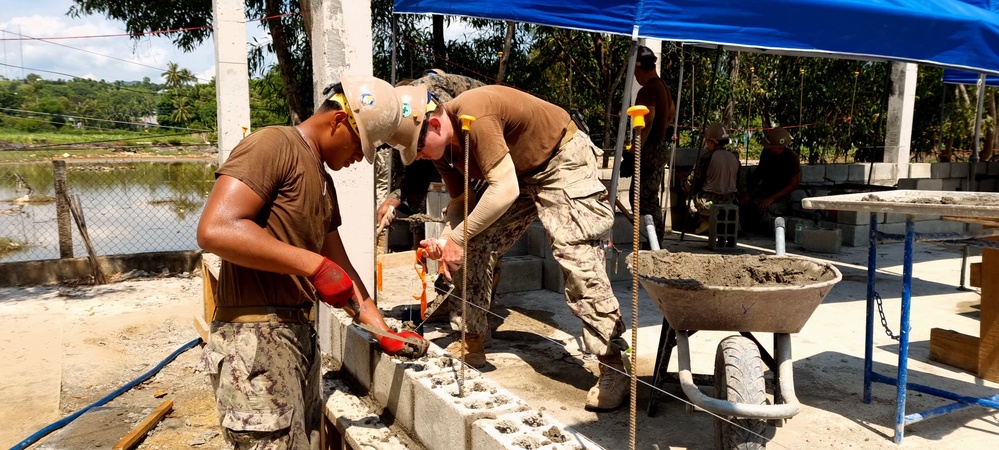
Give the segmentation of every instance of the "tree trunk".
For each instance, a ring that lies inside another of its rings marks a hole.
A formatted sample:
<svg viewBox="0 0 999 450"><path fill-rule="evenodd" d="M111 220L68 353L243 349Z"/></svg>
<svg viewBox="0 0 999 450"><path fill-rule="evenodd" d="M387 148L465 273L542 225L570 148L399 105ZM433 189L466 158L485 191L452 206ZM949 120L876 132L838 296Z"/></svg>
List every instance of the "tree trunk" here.
<svg viewBox="0 0 999 450"><path fill-rule="evenodd" d="M310 0L299 0L299 11L300 9L305 30L307 43L308 41L311 47L312 28L312 22L311 7Z"/></svg>
<svg viewBox="0 0 999 450"><path fill-rule="evenodd" d="M283 88L291 119L292 125L297 125L308 115L301 101L299 85L294 73L294 65L291 54L288 49L287 40L287 33L279 18L266 21L272 38L272 44L280 70ZM265 12L267 16L275 16L281 14L280 9L281 4L279 0L265 0Z"/></svg>
<svg viewBox="0 0 999 450"><path fill-rule="evenodd" d="M497 78L497 82L502 83L504 80L510 53L515 30L515 22L511 21L507 21L507 30L502 54L500 58L499 67Z"/></svg>
<svg viewBox="0 0 999 450"><path fill-rule="evenodd" d="M447 66L446 61L447 55L444 34L444 15L432 15L432 38L433 50L435 58L435 64L437 68L450 72L452 71Z"/></svg>
<svg viewBox="0 0 999 450"><path fill-rule="evenodd" d="M995 145L994 145L996 138L996 126L994 122L987 130L981 151L979 156L981 161L987 161L992 158ZM989 116L995 118L996 116L996 106L994 92L992 89L986 89L985 104ZM983 125L985 122L983 119Z"/></svg>
<svg viewBox="0 0 999 450"><path fill-rule="evenodd" d="M740 78L740 52L731 52L729 62L729 85L734 87L734 86L738 85ZM735 110L735 90L731 88L726 105L723 112L722 124L725 128L730 130Z"/></svg>

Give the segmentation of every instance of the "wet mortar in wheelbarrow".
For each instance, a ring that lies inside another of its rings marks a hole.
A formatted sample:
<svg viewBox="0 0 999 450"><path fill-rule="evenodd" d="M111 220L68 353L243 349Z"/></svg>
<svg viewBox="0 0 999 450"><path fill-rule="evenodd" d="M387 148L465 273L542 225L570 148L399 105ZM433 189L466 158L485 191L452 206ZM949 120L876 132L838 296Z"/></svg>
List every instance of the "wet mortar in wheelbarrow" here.
<svg viewBox="0 0 999 450"><path fill-rule="evenodd" d="M773 435L776 426L798 413L800 405L794 392L790 334L799 331L842 275L833 265L800 257L763 255L729 255L673 253L664 250L640 251L637 273L643 287L662 312L665 319L653 384L658 388L662 387L673 346L678 350L678 379L684 393L693 405L716 415L716 449L762 449ZM722 340L717 346L713 382L713 396L705 395L695 384L690 365L689 336L698 330L714 330L740 332ZM769 332L774 334L774 357L770 355L751 332ZM768 367L774 374L775 387L772 402L767 396L763 367ZM649 406L649 415L654 415L657 394L653 392Z"/></svg>
<svg viewBox="0 0 999 450"><path fill-rule="evenodd" d="M797 333L831 289L843 277L833 265L799 257L763 255L729 255L674 253L661 250L640 252L638 274L642 285L667 319L672 328L678 330L709 330L787 333Z"/></svg>

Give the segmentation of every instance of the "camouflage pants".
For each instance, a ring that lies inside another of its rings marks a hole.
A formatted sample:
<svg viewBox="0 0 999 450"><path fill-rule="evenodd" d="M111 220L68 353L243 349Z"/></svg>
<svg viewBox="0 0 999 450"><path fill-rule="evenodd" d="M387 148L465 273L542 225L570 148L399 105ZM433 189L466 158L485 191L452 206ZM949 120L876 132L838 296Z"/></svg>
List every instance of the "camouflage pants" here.
<svg viewBox="0 0 999 450"><path fill-rule="evenodd" d="M757 195L751 195L749 200L746 204L740 205L740 220L745 228L763 233L768 233L773 232L774 222L777 217L785 216L790 213L792 205L790 195L774 201L766 210L760 210L759 203L761 196Z"/></svg>
<svg viewBox="0 0 999 450"><path fill-rule="evenodd" d="M527 229L538 217L550 237L554 256L565 278L565 300L572 311L583 323L583 343L588 352L603 355L626 349L628 344L620 337L624 330L617 300L612 291L606 271L605 256L600 241L613 224L613 214L606 200L607 190L597 176L596 157L602 152L592 144L586 134L579 132L566 143L551 160L534 174L521 178L524 184L520 196L498 220L470 240L467 251L468 259L467 320L463 320L460 302L452 302L452 325L457 329L467 325L466 331L484 334L488 328L487 316L492 295L493 268L496 262ZM455 293L460 297L462 269L453 274L456 286Z"/></svg>
<svg viewBox="0 0 999 450"><path fill-rule="evenodd" d="M226 440L237 449L269 450L274 449L318 449L321 419L320 376L320 360L315 331L311 324L267 322L263 323L230 323L214 321L211 326L211 333L201 358L202 369L207 373L215 393L222 433Z"/></svg>
<svg viewBox="0 0 999 450"><path fill-rule="evenodd" d="M711 214L711 206L714 204L731 204L735 199L735 194L719 194L711 192L702 192L693 197L690 207L690 214L698 214L707 218L709 218Z"/></svg>
<svg viewBox="0 0 999 450"><path fill-rule="evenodd" d="M667 165L670 146L670 142L664 141L647 148L641 148L641 157L639 197L639 208L641 216L652 215L657 235L662 236L664 231L663 214L661 205L660 192L665 174L665 166ZM629 197L631 205L635 205L635 186L633 181L629 188Z"/></svg>

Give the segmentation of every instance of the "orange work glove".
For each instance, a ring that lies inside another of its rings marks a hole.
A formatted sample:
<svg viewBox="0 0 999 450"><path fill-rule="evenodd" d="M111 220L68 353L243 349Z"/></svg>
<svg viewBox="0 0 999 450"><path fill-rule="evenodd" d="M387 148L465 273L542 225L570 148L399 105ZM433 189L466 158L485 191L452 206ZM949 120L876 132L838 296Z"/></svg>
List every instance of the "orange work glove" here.
<svg viewBox="0 0 999 450"><path fill-rule="evenodd" d="M413 339L421 341L424 344L416 348L411 345L399 340L384 336L379 339L379 344L384 352L389 355L398 355L413 358L418 358L423 356L429 346L426 340L422 336L412 331L406 330L401 332L390 332L393 334L402 338Z"/></svg>
<svg viewBox="0 0 999 450"><path fill-rule="evenodd" d="M323 261L319 266L308 278L318 293L321 301L337 308L341 308L345 307L354 294L353 289L353 282L345 271L338 265L325 257Z"/></svg>

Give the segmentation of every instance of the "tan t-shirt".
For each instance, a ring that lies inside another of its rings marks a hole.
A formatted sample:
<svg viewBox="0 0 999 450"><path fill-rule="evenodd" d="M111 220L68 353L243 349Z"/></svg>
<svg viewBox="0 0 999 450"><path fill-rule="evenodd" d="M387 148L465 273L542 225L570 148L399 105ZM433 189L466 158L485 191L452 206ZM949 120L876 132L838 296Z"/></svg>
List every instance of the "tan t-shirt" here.
<svg viewBox="0 0 999 450"><path fill-rule="evenodd" d="M491 85L465 91L453 100L442 105L452 121L459 144L445 149L443 157L435 162L449 190L457 194L462 185L464 165L464 133L461 129L460 115L470 115L477 118L471 127L470 136L471 157L469 163L470 179L485 179L484 172L492 168L509 152L518 176L524 175L546 162L558 146L570 120L568 113L560 107L518 90L503 86Z"/></svg>
<svg viewBox="0 0 999 450"><path fill-rule="evenodd" d="M737 181L740 164L737 156L730 151L723 148L714 150L711 155L711 159L707 171L706 179L704 187L704 191L722 195L729 194L733 194L737 192Z"/></svg>
<svg viewBox="0 0 999 450"><path fill-rule="evenodd" d="M260 196L266 202L254 221L277 239L294 246L319 253L327 234L337 229L341 223L335 189L331 179L312 151L294 127L265 127L244 138L216 173L216 176L226 175L238 179ZM297 306L316 300L313 288L305 277L255 270L222 261L216 303L221 306Z"/></svg>

